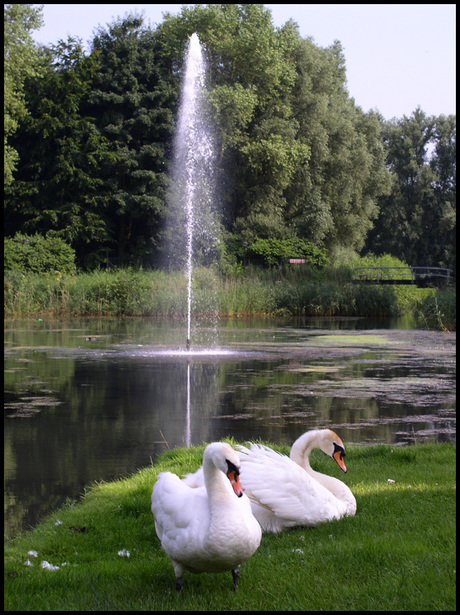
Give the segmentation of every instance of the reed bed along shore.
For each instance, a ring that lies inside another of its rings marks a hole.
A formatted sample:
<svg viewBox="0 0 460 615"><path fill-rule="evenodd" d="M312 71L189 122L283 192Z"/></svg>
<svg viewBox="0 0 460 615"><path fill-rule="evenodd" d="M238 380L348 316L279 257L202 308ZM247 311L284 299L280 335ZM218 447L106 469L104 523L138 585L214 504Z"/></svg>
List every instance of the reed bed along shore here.
<svg viewBox="0 0 460 615"><path fill-rule="evenodd" d="M420 289L410 286L386 286L353 284L350 272L345 269L331 269L320 272L312 269L296 270L259 270L247 267L236 275L222 276L211 268L200 268L194 272L192 309L195 316L245 317L256 316L397 316L411 312L421 328L456 330L456 301L455 288L438 291L434 289ZM187 280L184 273L125 269L67 275L53 275L25 274L13 271L4 272L4 316L48 315L65 317L76 316L137 316L183 318L187 310Z"/></svg>
<svg viewBox="0 0 460 615"><path fill-rule="evenodd" d="M71 501L45 519L34 529L5 543L4 609L8 611L40 610L75 611L116 610L184 611L192 610L235 611L261 610L346 611L385 611L456 610L456 513L455 466L456 448L454 444L419 444L408 447L347 445L347 474L343 475L323 453L314 450L311 459L314 469L339 477L349 485L357 499L357 512L354 517L309 528L297 528L277 535L265 534L258 551L241 566L239 588L234 593L231 574L185 574L181 594L175 591L173 569L156 536L150 506L150 495L158 472L168 470L180 475L195 470L201 463L204 445L167 451L156 463L124 479L90 486L79 502ZM272 446L278 450L288 454L287 446Z"/></svg>

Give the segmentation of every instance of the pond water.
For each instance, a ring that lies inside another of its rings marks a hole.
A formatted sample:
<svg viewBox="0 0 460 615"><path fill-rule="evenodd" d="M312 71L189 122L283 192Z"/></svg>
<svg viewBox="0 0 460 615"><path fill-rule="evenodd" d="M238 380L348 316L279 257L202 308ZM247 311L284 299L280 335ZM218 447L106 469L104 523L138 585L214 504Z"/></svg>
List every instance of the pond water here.
<svg viewBox="0 0 460 615"><path fill-rule="evenodd" d="M262 439L290 445L300 434L312 428L331 427L348 443L376 444L387 443L398 445L417 442L454 440L456 391L455 333L404 329L401 322L374 323L364 319L330 319L225 321L214 327L204 323L196 327L190 352L185 351L184 323L146 319L48 321L50 320L5 320L5 354L4 486L5 536L9 537L36 524L43 515L60 506L68 498L78 498L88 483L122 477L150 464L167 448L214 441L229 435L240 441Z"/></svg>

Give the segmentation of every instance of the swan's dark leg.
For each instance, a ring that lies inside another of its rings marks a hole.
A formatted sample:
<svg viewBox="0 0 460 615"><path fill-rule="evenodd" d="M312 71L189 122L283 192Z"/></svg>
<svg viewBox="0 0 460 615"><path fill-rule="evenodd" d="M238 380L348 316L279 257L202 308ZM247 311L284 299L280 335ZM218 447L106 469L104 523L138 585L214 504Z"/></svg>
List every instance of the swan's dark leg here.
<svg viewBox="0 0 460 615"><path fill-rule="evenodd" d="M177 592L180 592L182 588L183 584L183 579L182 577L178 577L177 579L176 577L176 588Z"/></svg>
<svg viewBox="0 0 460 615"><path fill-rule="evenodd" d="M239 567L237 567L232 570L233 581L234 583L234 590L236 591L238 586L239 572Z"/></svg>

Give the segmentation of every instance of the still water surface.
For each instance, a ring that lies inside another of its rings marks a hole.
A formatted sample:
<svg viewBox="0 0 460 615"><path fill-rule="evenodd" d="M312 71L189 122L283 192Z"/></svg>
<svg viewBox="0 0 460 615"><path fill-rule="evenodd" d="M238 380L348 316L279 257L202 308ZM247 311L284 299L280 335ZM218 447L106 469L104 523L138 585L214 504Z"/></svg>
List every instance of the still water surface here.
<svg viewBox="0 0 460 615"><path fill-rule="evenodd" d="M312 428L329 427L337 431L345 442L368 444L382 443L401 444L428 441L453 441L455 437L455 334L397 328L401 323L374 323L361 319L282 321L255 320L222 322L218 327L197 326L190 354L185 349L184 323L146 319L100 320L96 319L67 321L5 320L5 410L4 435L5 491L5 536L11 536L34 525L44 514L62 505L66 498L77 498L89 482L123 477L155 460L167 448L210 442L230 435L241 441L259 438L273 442L291 444L301 433Z"/></svg>

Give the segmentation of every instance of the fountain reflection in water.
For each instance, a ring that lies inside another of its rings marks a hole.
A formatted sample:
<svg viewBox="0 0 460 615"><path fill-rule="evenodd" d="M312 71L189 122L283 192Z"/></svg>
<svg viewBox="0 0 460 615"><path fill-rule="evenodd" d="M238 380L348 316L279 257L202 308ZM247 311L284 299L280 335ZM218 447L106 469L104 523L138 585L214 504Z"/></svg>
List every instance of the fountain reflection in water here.
<svg viewBox="0 0 460 615"><path fill-rule="evenodd" d="M186 447L191 447L191 415L190 392L190 363L188 360L187 365L187 386L186 419L186 424L185 443Z"/></svg>

